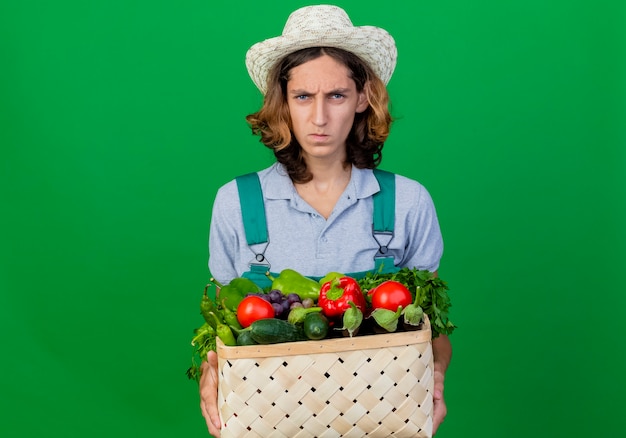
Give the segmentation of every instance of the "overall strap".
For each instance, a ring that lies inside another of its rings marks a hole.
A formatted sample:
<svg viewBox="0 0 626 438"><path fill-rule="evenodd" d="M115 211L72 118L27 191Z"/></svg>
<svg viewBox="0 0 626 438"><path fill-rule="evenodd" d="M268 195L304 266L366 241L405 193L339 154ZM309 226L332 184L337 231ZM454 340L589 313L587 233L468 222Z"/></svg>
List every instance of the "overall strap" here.
<svg viewBox="0 0 626 438"><path fill-rule="evenodd" d="M261 272L269 271L270 265L264 255L264 253L269 243L264 202L260 180L257 173L255 172L236 177L236 179L245 234L248 245L254 254L254 258L249 264L250 268L250 272L256 272L257 276ZM259 253L251 247L260 244L265 244ZM259 275L258 279L263 279Z"/></svg>
<svg viewBox="0 0 626 438"><path fill-rule="evenodd" d="M375 270L378 272L387 272L395 269L395 265L393 257L388 254L388 246L394 235L396 193L395 188L395 174L390 172L374 168L373 172L378 181L380 187L380 191L373 195L373 236L379 246L379 250L375 256Z"/></svg>
<svg viewBox="0 0 626 438"><path fill-rule="evenodd" d="M375 232L384 233L393 233L395 220L395 174L390 172L374 168L373 172L380 186L380 191L373 195L374 210L373 215L373 228Z"/></svg>
<svg viewBox="0 0 626 438"><path fill-rule="evenodd" d="M268 236L265 212L262 190L259 178L257 173L253 172L236 178L242 213L242 217L247 241L248 245L251 245L268 242Z"/></svg>

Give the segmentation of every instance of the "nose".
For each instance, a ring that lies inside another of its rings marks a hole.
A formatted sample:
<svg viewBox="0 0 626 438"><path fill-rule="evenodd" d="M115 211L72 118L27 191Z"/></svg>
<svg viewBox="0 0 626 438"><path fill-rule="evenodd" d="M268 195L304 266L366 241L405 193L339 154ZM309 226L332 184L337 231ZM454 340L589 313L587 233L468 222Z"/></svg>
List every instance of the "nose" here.
<svg viewBox="0 0 626 438"><path fill-rule="evenodd" d="M327 111L325 99L316 99L313 108L312 121L314 125L319 126L324 126L327 122Z"/></svg>

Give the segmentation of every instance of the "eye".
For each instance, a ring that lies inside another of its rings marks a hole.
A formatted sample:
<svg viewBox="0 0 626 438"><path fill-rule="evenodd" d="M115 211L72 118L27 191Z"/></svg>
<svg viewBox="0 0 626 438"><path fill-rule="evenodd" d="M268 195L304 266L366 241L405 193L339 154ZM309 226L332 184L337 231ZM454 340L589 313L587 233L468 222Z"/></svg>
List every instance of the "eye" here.
<svg viewBox="0 0 626 438"><path fill-rule="evenodd" d="M343 94L339 93L335 93L331 95L330 98L335 100L344 98L345 96Z"/></svg>
<svg viewBox="0 0 626 438"><path fill-rule="evenodd" d="M303 101L308 99L309 97L310 96L306 95L302 94L304 95L298 95L294 96L294 99L298 101Z"/></svg>

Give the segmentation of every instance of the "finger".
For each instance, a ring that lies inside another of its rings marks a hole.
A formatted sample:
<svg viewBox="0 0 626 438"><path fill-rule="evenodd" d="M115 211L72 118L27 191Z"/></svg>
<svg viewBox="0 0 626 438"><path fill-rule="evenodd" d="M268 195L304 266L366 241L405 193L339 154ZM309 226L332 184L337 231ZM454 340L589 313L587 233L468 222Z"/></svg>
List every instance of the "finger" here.
<svg viewBox="0 0 626 438"><path fill-rule="evenodd" d="M444 420L447 414L447 408L443 399L444 398L434 398L433 413L433 436L438 429L440 425Z"/></svg>
<svg viewBox="0 0 626 438"><path fill-rule="evenodd" d="M201 409L211 435L219 438L221 426L221 419L219 413L217 398L218 378L218 362L216 353L212 351L207 354L207 361L202 364L202 373L200 381Z"/></svg>
<svg viewBox="0 0 626 438"><path fill-rule="evenodd" d="M215 438L219 438L220 436L220 428L215 426L210 414L209 415L208 409L205 403L201 403L202 413L206 423L209 434L213 436Z"/></svg>
<svg viewBox="0 0 626 438"><path fill-rule="evenodd" d="M444 374L438 371L435 371L433 376L434 378L434 396L440 398L441 398L443 393L444 387Z"/></svg>
<svg viewBox="0 0 626 438"><path fill-rule="evenodd" d="M215 351L209 351L207 354L207 364L211 366L212 367L217 368L218 363L218 359L217 355Z"/></svg>

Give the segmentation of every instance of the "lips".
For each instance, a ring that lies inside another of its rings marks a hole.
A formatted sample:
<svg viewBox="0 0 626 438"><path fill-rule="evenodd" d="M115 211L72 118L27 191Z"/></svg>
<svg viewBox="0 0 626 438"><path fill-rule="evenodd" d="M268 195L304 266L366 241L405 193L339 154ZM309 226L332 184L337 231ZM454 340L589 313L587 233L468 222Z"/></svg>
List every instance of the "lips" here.
<svg viewBox="0 0 626 438"><path fill-rule="evenodd" d="M329 137L329 135L324 134L312 133L314 134L309 134L309 138L314 142L322 142L326 141Z"/></svg>

